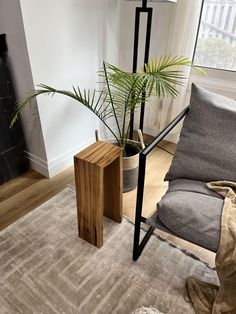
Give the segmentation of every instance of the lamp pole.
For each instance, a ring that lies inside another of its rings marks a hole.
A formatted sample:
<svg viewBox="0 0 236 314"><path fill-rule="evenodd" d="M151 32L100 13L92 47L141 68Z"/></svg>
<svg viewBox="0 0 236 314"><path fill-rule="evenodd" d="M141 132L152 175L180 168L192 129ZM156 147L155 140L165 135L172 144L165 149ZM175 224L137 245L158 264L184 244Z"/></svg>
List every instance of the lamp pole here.
<svg viewBox="0 0 236 314"><path fill-rule="evenodd" d="M133 55L133 66L132 70L134 74L137 70L138 50L139 33L140 21L141 12L142 13L147 13L146 37L145 43L144 64L148 62L149 56L150 42L151 34L152 22L152 18L153 8L151 7L147 7L147 1L149 0L142 0L142 7L136 7L135 16L134 42ZM143 131L144 116L145 106L145 102L141 103L140 117L139 128ZM129 139L133 139L134 116L134 110L131 111L130 122L130 130ZM176 0L151 0L149 1L158 2L175 3L178 1ZM132 0L127 0L130 1Z"/></svg>
<svg viewBox="0 0 236 314"><path fill-rule="evenodd" d="M152 22L152 16L153 8L151 7L147 8L147 0L142 0L142 7L136 7L135 16L135 23L134 38L133 59L133 66L132 71L134 74L137 70L138 51L139 33L140 19L141 13L147 13L147 19L146 34L145 47L144 60L144 64L148 62L150 45L151 30ZM141 104L140 119L139 128L143 131L144 114L145 106L145 102L142 102ZM134 116L134 110L131 111L130 124L130 139L133 139Z"/></svg>

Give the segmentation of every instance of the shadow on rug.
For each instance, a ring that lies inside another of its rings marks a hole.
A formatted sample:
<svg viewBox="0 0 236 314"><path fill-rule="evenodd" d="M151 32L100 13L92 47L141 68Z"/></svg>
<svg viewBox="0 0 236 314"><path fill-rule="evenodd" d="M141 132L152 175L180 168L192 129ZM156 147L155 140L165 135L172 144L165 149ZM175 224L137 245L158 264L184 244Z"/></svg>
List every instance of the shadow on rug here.
<svg viewBox="0 0 236 314"><path fill-rule="evenodd" d="M66 189L0 233L0 313L40 313L49 314L54 313L95 314L110 314L115 313L128 314L141 306L152 306L161 312L180 314L194 312L185 288L186 277L193 276L209 282L216 283L217 278L215 272L207 267L202 263L193 259L167 243L152 236L138 262L132 262L133 225L124 219L120 225L106 218L104 222L104 247L98 249L78 238L75 193L70 187Z"/></svg>

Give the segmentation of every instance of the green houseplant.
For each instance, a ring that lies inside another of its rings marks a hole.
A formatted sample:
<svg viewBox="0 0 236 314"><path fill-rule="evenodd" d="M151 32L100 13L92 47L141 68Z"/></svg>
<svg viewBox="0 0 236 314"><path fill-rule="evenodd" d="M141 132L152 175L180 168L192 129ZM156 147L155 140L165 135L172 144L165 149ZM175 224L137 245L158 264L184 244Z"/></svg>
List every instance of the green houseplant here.
<svg viewBox="0 0 236 314"><path fill-rule="evenodd" d="M50 95L61 94L77 101L94 113L103 123L111 133L117 145L123 148L123 156L125 157L130 155L127 144L130 125L130 114L132 110L136 110L142 102L149 100L153 95L159 98L167 97L169 96L174 97L178 96L178 86L183 84L186 78L184 73L183 68L192 66L190 60L186 58L177 56L165 56L158 59L151 60L135 73L124 71L108 63L103 62L103 69L97 73L101 77L100 88L92 91L88 90L82 90L78 87L73 86L71 91L65 90L59 90L43 84L37 86L39 88L33 91L23 99L18 102L16 107L16 111L11 124L15 122L24 107L36 97L42 95ZM197 71L202 73L200 70L193 67Z"/></svg>
<svg viewBox="0 0 236 314"><path fill-rule="evenodd" d="M35 90L17 103L16 112L11 124L12 126L27 103L31 103L32 99L40 95L50 95L61 94L77 101L86 107L91 111L99 118L114 137L118 145L124 149L124 156L127 154L125 150L128 137L130 113L132 109L136 110L141 103L148 100L153 94L159 98L169 96L174 97L178 96L177 86L183 84L185 77L182 67L192 67L190 59L182 57L174 57L168 56L157 59L153 59L136 73L127 72L103 61L103 69L98 73L102 80L101 89L92 91L88 90L81 91L81 88L73 86L71 91L63 90L58 90L52 87L42 84L38 85L39 88ZM114 118L115 126L113 129L108 123L110 118ZM194 68L195 70L200 71L199 69Z"/></svg>

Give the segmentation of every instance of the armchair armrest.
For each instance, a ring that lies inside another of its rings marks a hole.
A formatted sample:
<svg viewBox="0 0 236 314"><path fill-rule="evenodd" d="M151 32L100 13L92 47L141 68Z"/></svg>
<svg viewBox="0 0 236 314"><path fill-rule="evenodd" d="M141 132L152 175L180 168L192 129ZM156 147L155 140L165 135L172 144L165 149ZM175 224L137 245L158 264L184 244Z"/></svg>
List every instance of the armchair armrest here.
<svg viewBox="0 0 236 314"><path fill-rule="evenodd" d="M164 139L167 134L183 119L189 110L189 107L186 107L175 119L171 121L171 123L164 128L153 140L153 141L146 146L140 153L141 154L147 156L157 145L160 141Z"/></svg>
<svg viewBox="0 0 236 314"><path fill-rule="evenodd" d="M139 157L138 185L137 190L136 206L135 225L134 240L133 259L136 260L141 253L144 247L151 235L154 229L153 227L150 227L148 231L140 244L139 245L140 239L140 232L141 222L146 222L146 218L142 216L142 212L143 198L145 178L146 162L146 157L167 134L185 117L189 110L189 107L186 107L173 121L156 136L152 142L148 144L148 146L141 151Z"/></svg>

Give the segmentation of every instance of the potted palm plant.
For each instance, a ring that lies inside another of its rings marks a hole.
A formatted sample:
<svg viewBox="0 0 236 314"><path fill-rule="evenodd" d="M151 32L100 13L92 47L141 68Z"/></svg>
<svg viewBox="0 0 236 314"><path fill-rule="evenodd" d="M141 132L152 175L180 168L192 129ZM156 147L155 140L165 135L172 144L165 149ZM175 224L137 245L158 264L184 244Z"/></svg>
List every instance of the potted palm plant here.
<svg viewBox="0 0 236 314"><path fill-rule="evenodd" d="M114 143L123 148L124 161L129 163L129 157L138 154L139 150L136 145L132 145L128 137L130 125L130 114L132 110L136 110L142 102L146 101L153 95L159 98L168 97L168 96L175 97L178 95L178 86L183 84L185 79L183 67L192 67L190 60L186 58L177 56L166 56L158 59L153 59L142 68L135 73L124 71L108 63L103 62L103 69L97 73L101 78L101 88L93 91L87 90L82 90L78 87L73 86L71 91L65 90L59 90L43 84L38 85L38 89L33 91L23 99L18 102L16 107L16 111L11 124L13 125L23 108L39 95L50 95L61 94L67 97L74 99L94 113L102 122L110 132L114 138ZM124 192L134 188L134 183L129 186L124 188ZM194 68L197 72L202 72L198 69Z"/></svg>

